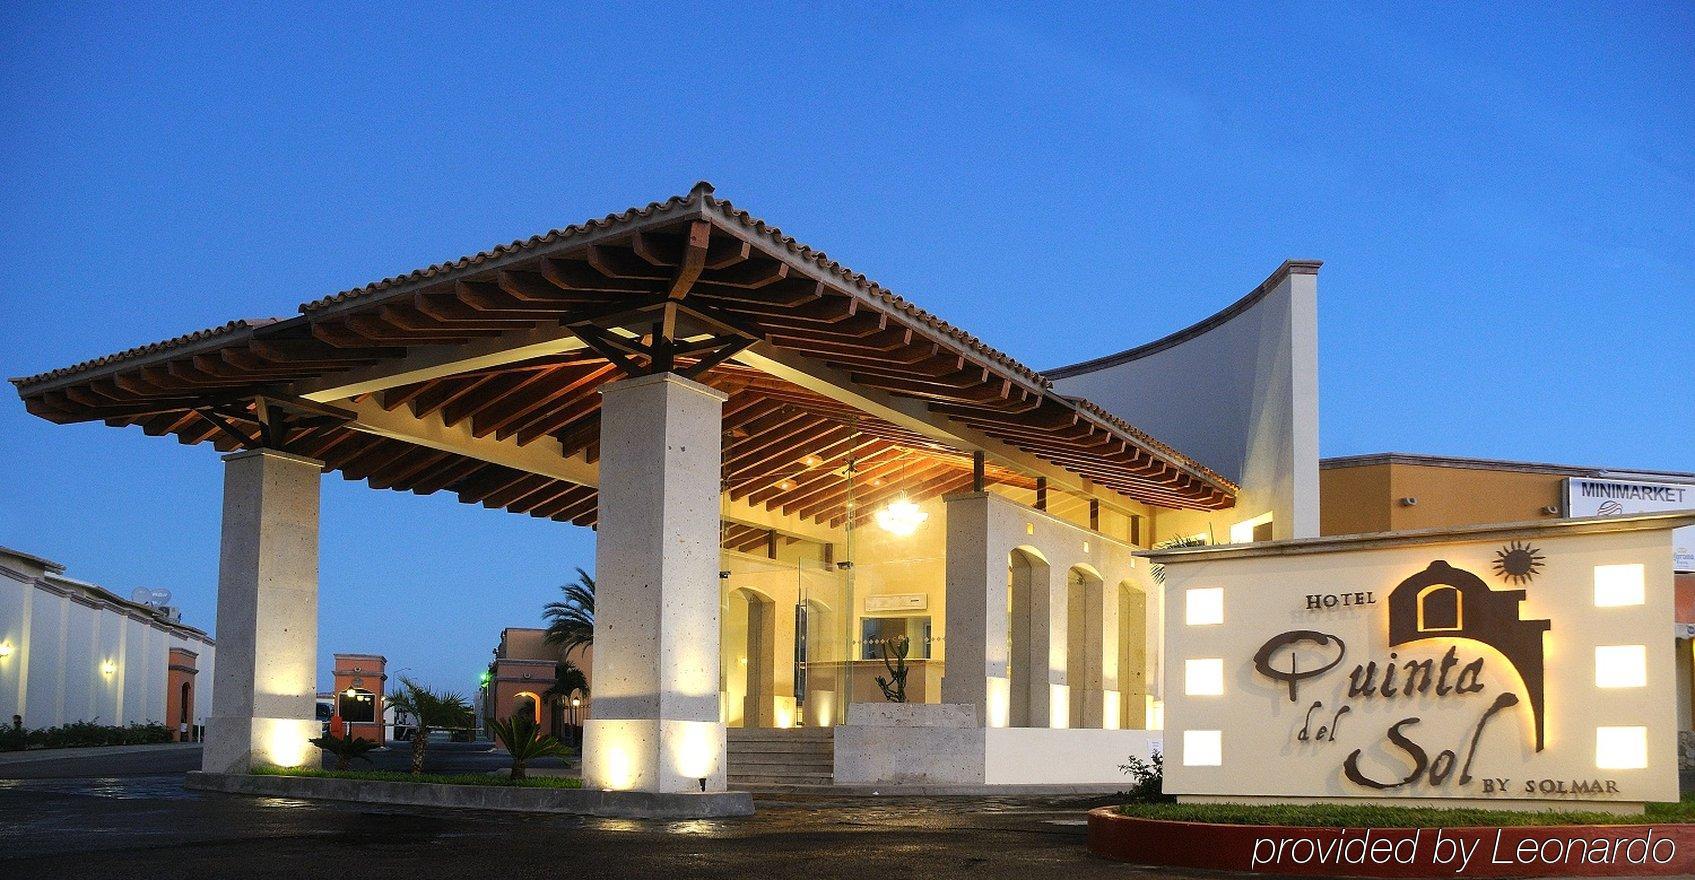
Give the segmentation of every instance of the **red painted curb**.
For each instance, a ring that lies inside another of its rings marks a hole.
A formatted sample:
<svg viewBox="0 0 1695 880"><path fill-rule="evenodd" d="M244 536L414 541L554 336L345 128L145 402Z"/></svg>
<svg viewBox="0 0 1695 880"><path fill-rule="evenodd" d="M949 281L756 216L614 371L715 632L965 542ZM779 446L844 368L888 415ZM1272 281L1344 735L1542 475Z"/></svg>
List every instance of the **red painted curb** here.
<svg viewBox="0 0 1695 880"><path fill-rule="evenodd" d="M1232 825L1143 819L1119 815L1112 806L1091 810L1088 819L1088 847L1095 855L1144 865L1238 871L1295 876L1339 876L1393 878L1631 876L1687 876L1695 873L1695 824L1366 829Z"/></svg>

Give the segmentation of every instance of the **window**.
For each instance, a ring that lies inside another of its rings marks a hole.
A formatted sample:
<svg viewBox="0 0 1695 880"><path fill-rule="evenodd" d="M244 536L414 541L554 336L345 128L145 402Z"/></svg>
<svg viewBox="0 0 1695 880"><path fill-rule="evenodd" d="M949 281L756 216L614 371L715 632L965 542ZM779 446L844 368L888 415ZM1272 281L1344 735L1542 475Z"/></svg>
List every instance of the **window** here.
<svg viewBox="0 0 1695 880"><path fill-rule="evenodd" d="M894 656L893 642L903 636L907 638L909 645L908 659L928 659L930 655L931 619L928 615L905 617L864 617L861 623L861 660L881 660L883 656L883 645L890 644L890 657Z"/></svg>
<svg viewBox="0 0 1695 880"><path fill-rule="evenodd" d="M349 689L338 695L339 715L344 722L353 723L371 723L375 721L374 704L374 694L365 690Z"/></svg>
<svg viewBox="0 0 1695 880"><path fill-rule="evenodd" d="M1438 584L1426 588L1417 595L1417 624L1419 632L1433 632L1456 631L1463 629L1463 614L1462 595L1458 589L1450 585Z"/></svg>

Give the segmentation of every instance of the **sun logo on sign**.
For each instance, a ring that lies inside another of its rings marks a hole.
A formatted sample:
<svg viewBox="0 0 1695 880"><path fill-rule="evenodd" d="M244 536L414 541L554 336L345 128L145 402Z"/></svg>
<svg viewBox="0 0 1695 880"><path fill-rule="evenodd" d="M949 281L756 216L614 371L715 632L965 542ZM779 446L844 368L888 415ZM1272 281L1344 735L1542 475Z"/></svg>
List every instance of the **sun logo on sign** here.
<svg viewBox="0 0 1695 880"><path fill-rule="evenodd" d="M1492 566L1496 575L1506 581L1516 584L1522 584L1530 581L1542 570L1544 558L1537 549L1526 542L1514 541L1497 552Z"/></svg>

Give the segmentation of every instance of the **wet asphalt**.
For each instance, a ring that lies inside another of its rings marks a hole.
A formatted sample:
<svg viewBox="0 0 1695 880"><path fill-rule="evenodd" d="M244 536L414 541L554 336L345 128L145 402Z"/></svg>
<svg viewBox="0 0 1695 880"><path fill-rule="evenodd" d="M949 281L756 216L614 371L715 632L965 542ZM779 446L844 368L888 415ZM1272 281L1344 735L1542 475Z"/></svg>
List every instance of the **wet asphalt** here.
<svg viewBox="0 0 1695 880"><path fill-rule="evenodd" d="M154 754L77 758L0 766L0 878L199 877L467 877L727 877L886 878L1197 877L1222 875L1146 870L1093 858L1084 847L1084 813L1111 798L873 798L808 795L761 796L752 818L683 821L627 820L425 809L255 798L186 791L180 774L199 765L198 749L175 749ZM434 747L429 770L447 772L498 767L503 756L470 746ZM406 755L398 749L379 761L401 767Z"/></svg>
<svg viewBox="0 0 1695 880"><path fill-rule="evenodd" d="M962 877L977 880L1060 878L1222 878L1248 875L1143 868L1094 858L1084 847L1085 812L1113 798L871 798L808 794L758 796L754 817L722 820L630 820L377 806L189 792L182 787L182 774L200 764L198 748L171 748L137 755L63 757L0 766L0 879L180 877L197 878L507 878L853 878L859 880ZM477 772L505 766L505 757L480 744L432 744L426 768L433 772ZM405 749L378 754L377 767L405 768Z"/></svg>

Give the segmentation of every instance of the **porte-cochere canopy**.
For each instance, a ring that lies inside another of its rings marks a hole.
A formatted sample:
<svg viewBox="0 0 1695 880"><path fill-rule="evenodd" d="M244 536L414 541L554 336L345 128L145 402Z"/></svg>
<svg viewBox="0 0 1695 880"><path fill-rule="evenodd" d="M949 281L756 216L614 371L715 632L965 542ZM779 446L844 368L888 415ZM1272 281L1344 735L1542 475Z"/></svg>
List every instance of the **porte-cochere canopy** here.
<svg viewBox="0 0 1695 880"><path fill-rule="evenodd" d="M268 445L320 460L349 479L421 494L447 490L466 502L586 525L596 522L599 388L624 374L671 370L725 391L723 485L732 502L834 527L898 491L917 501L972 486L974 452L985 452L985 481L1027 487L1039 480L1161 507L1208 510L1232 507L1238 489L1231 482L1087 401L1058 394L1044 376L719 198L703 182L689 193L302 304L294 317L238 321L13 381L30 412L58 423L98 420L228 450Z"/></svg>

